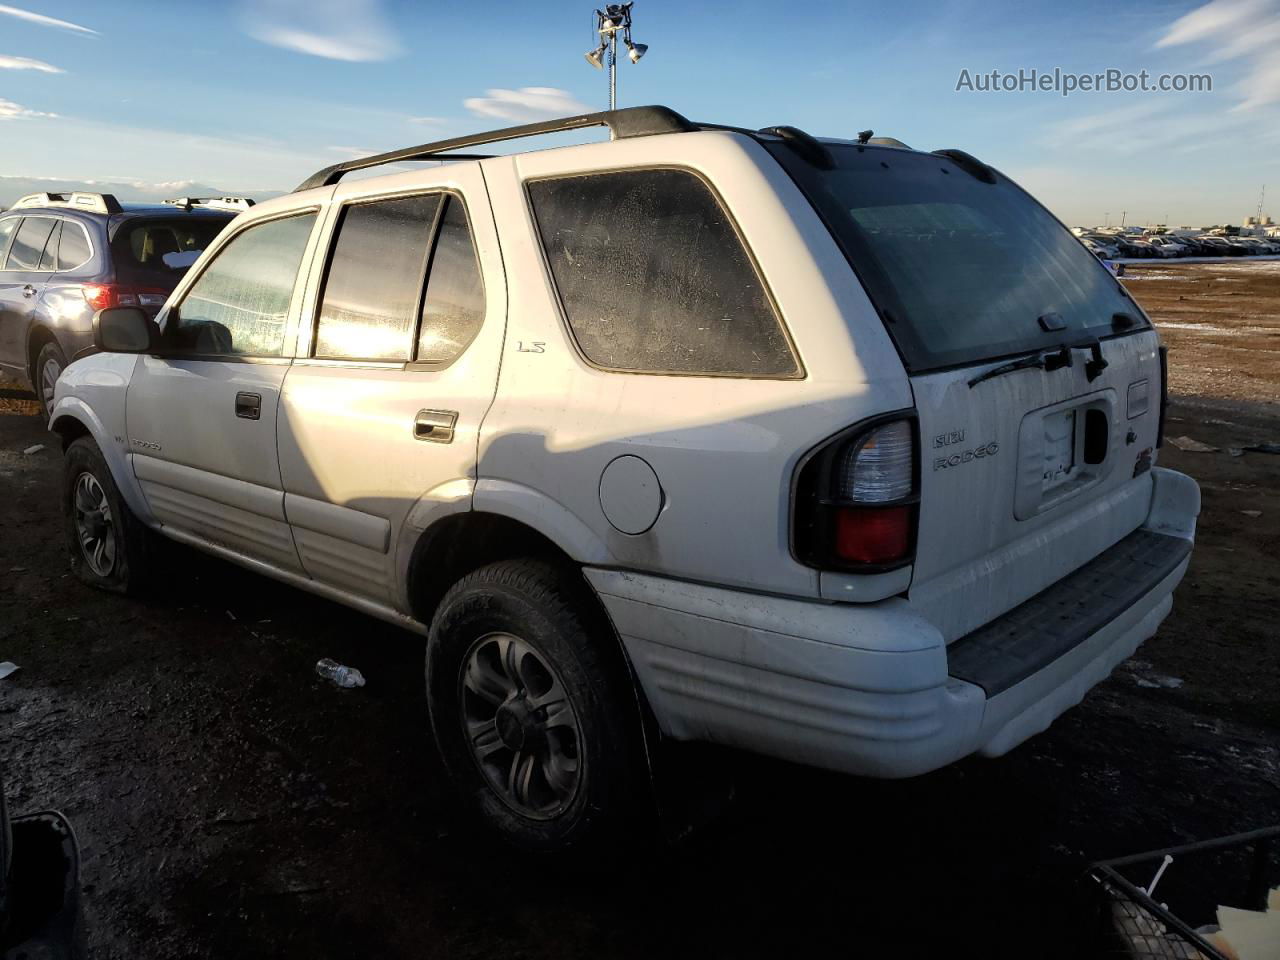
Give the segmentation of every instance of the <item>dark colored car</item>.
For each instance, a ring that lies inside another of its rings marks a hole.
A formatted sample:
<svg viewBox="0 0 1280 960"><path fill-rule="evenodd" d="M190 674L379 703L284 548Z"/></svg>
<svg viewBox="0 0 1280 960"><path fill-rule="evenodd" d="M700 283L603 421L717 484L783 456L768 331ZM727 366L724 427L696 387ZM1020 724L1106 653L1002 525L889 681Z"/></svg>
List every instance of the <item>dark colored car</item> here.
<svg viewBox="0 0 1280 960"><path fill-rule="evenodd" d="M0 214L0 376L14 377L31 385L48 416L57 378L67 365L92 347L91 319L96 311L107 307L139 306L154 316L195 258L250 200L239 198L182 199L154 205L120 204L113 195L78 192L67 194L41 193L22 197L11 209Z"/></svg>

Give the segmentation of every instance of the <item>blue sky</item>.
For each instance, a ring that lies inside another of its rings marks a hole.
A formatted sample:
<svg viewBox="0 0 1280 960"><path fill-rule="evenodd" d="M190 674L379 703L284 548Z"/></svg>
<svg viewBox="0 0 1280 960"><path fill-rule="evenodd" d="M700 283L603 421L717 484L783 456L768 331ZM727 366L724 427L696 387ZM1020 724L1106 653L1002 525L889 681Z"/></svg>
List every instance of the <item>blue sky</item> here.
<svg viewBox="0 0 1280 960"><path fill-rule="evenodd" d="M1018 179L1070 223L1095 223L1127 211L1128 222L1235 223L1255 209L1261 184L1269 181L1280 208L1280 0L1182 0L1138 5L1107 2L796 3L767 0L727 3L637 0L634 38L652 47L640 65L620 64L620 104L665 103L693 118L751 126L790 123L820 134L846 136L867 127L923 148L962 147ZM592 2L443 3L430 0L113 0L20 0L0 8L0 176L127 180L141 185L194 181L237 193L290 188L315 169L344 157L606 104L606 78L582 60L592 43ZM1213 74L1212 93L957 93L959 73L1057 68L1082 74L1107 70Z"/></svg>

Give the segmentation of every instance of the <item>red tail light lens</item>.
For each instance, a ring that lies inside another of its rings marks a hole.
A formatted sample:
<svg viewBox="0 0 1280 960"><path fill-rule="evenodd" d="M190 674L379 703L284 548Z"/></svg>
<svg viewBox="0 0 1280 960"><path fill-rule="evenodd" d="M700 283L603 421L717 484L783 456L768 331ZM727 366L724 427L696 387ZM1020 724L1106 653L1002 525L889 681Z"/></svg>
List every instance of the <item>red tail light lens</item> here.
<svg viewBox="0 0 1280 960"><path fill-rule="evenodd" d="M835 511L835 553L840 559L857 564L883 565L902 561L909 553L914 522L914 506L903 506L872 508L841 507Z"/></svg>
<svg viewBox="0 0 1280 960"><path fill-rule="evenodd" d="M169 292L162 288L144 287L132 287L115 284L87 284L82 287L83 298L95 311L111 307L140 306L153 312L163 306Z"/></svg>
<svg viewBox="0 0 1280 960"><path fill-rule="evenodd" d="M845 432L812 454L801 469L796 488L793 545L798 558L814 567L873 573L910 563L913 554L918 501L917 460L917 430L913 416L886 417Z"/></svg>

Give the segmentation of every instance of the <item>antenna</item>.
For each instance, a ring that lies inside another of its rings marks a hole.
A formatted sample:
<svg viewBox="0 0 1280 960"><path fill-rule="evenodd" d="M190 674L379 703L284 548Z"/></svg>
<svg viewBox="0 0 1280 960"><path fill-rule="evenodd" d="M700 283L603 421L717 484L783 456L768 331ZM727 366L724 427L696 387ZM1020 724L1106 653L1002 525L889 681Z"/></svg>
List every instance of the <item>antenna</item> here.
<svg viewBox="0 0 1280 960"><path fill-rule="evenodd" d="M1256 215L1260 223L1263 215L1263 210L1265 195L1266 185L1263 183L1258 203Z"/></svg>

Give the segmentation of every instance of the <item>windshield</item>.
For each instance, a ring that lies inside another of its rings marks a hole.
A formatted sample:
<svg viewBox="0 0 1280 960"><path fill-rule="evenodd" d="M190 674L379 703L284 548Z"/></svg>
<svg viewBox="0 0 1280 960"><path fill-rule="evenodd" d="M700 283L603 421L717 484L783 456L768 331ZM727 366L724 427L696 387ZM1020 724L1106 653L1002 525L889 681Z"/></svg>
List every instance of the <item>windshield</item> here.
<svg viewBox="0 0 1280 960"><path fill-rule="evenodd" d="M1130 330L1147 327L1143 315L1108 271L1065 227L1019 187L996 173L996 183L983 182L946 157L888 148L828 145L836 168L820 171L782 143L769 143L770 150L810 199L843 249L912 372L962 365L1060 345L1090 336L1112 335L1112 316L1123 312L1135 321ZM1047 324L1053 331L1044 330L1038 318L1056 314Z"/></svg>

